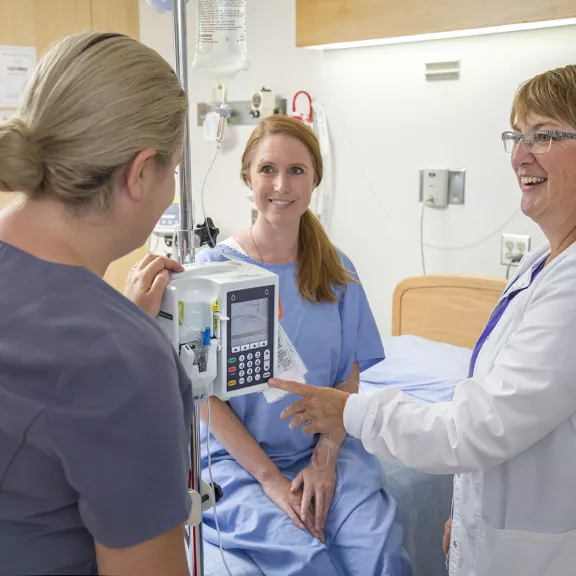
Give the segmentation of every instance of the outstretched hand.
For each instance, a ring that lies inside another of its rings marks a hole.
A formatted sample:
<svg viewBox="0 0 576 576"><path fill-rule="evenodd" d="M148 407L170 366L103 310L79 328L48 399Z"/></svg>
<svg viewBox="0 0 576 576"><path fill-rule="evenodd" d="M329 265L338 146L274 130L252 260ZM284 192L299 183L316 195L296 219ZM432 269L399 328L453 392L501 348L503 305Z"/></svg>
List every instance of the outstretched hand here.
<svg viewBox="0 0 576 576"><path fill-rule="evenodd" d="M295 382L273 379L268 382L270 387L284 390L288 392L302 397L302 399L294 403L283 411L281 417L286 420L293 417L289 428L294 429L300 426L305 434L325 433L339 429L344 429L343 415L345 406L350 394L331 388L312 386Z"/></svg>

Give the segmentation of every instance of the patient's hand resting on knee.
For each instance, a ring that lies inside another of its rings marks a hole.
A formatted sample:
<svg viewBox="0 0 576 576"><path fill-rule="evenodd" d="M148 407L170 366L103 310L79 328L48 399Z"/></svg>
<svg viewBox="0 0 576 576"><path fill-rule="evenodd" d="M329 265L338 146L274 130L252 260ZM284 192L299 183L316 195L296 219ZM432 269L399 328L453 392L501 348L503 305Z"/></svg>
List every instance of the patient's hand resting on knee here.
<svg viewBox="0 0 576 576"><path fill-rule="evenodd" d="M314 528L320 535L320 541L325 542L324 530L328 514L334 497L336 484L336 458L331 449L325 442L319 442L315 450L312 463L302 470L292 482L291 491L298 492L303 484L303 492L300 516L305 521L313 517Z"/></svg>
<svg viewBox="0 0 576 576"><path fill-rule="evenodd" d="M297 489L292 492L290 481L279 472L277 476L270 480L261 484L263 489L267 496L283 510L299 529L306 527L311 534L316 538L321 539L321 533L315 529L312 521L314 517L314 506L310 503L305 520L301 517L303 494L301 490Z"/></svg>

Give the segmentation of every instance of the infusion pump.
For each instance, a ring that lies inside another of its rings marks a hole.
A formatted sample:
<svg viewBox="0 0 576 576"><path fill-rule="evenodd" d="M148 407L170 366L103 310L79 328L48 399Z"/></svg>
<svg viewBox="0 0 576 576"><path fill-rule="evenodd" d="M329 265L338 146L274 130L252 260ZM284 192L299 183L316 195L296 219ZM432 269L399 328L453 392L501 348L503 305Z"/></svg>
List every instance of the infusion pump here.
<svg viewBox="0 0 576 576"><path fill-rule="evenodd" d="M195 400L202 401L212 394L224 400L242 395L265 390L269 379L276 375L278 346L278 275L256 266L234 261L187 264L183 272L173 273L166 289L157 319L178 353L192 381Z"/></svg>

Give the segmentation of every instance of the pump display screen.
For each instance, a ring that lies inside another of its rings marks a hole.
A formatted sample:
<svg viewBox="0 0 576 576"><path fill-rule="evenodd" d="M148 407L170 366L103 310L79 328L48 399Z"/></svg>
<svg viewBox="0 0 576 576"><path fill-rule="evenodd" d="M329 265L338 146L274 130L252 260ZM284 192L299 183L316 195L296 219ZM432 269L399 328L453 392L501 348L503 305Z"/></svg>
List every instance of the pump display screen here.
<svg viewBox="0 0 576 576"><path fill-rule="evenodd" d="M269 298L259 299L235 303L231 304L231 345L233 350L236 349L245 350L254 345L266 346L268 338L269 310Z"/></svg>

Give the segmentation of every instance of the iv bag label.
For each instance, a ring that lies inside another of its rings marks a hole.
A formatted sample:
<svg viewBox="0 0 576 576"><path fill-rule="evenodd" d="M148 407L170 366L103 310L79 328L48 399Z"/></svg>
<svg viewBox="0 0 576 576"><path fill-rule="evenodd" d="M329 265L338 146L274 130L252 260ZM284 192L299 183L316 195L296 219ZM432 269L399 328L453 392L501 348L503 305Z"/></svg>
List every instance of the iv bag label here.
<svg viewBox="0 0 576 576"><path fill-rule="evenodd" d="M246 0L220 0L218 3L213 0L198 0L198 41L202 43L207 43L218 44L221 40L227 41L245 42L245 12ZM225 33L224 37L221 33Z"/></svg>

